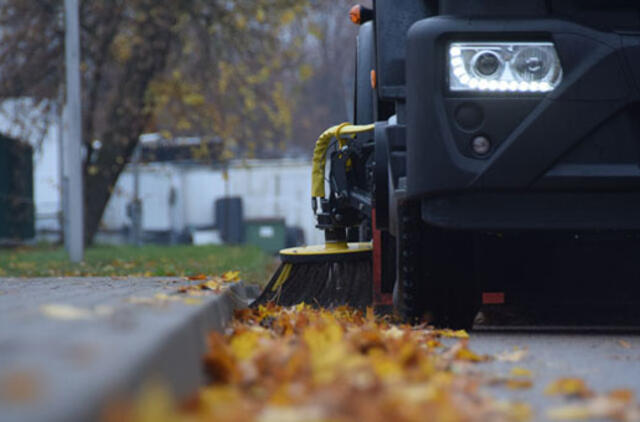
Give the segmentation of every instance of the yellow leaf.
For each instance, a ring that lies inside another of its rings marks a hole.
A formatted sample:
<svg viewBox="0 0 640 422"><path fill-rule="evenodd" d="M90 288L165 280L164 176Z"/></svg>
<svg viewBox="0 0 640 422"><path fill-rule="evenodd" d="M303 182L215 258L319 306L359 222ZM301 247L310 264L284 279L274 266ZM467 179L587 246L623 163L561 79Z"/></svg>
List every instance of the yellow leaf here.
<svg viewBox="0 0 640 422"><path fill-rule="evenodd" d="M155 381L144 385L136 401L136 405L134 410L135 416L133 420L140 422L170 422L175 421L178 415L176 414L174 401L172 395L166 386L162 383Z"/></svg>
<svg viewBox="0 0 640 422"><path fill-rule="evenodd" d="M303 333L303 338L309 349L310 358L313 374L315 381L321 383L328 382L334 379L340 367L339 363L347 356L347 351L344 344L341 341L343 334L341 326L334 321L329 321L323 326L311 326L305 329Z"/></svg>
<svg viewBox="0 0 640 422"><path fill-rule="evenodd" d="M459 349L455 355L455 358L459 360L464 360L474 362L483 362L488 360L488 357L483 355L479 355L475 353L469 349L465 347Z"/></svg>
<svg viewBox="0 0 640 422"><path fill-rule="evenodd" d="M230 346L235 357L241 360L251 359L258 350L257 348L261 335L259 332L253 331L246 331L236 335L231 339Z"/></svg>
<svg viewBox="0 0 640 422"><path fill-rule="evenodd" d="M593 394L582 379L578 378L559 378L547 386L545 390L545 394L550 395L562 395L569 396L588 397Z"/></svg>
<svg viewBox="0 0 640 422"><path fill-rule="evenodd" d="M507 362L511 362L513 363L521 361L528 353L526 349L515 348L513 351L507 351L497 354L495 358L499 361Z"/></svg>
<svg viewBox="0 0 640 422"><path fill-rule="evenodd" d="M513 367L511 370L511 374L512 376L525 377L530 377L532 376L532 372L528 369L520 367Z"/></svg>
<svg viewBox="0 0 640 422"><path fill-rule="evenodd" d="M457 331L449 330L442 330L440 334L444 337L451 338L468 339L469 337L468 333L464 330L455 330Z"/></svg>
<svg viewBox="0 0 640 422"><path fill-rule="evenodd" d="M222 279L226 282L235 282L240 281L240 272L238 271L227 271L222 275Z"/></svg>

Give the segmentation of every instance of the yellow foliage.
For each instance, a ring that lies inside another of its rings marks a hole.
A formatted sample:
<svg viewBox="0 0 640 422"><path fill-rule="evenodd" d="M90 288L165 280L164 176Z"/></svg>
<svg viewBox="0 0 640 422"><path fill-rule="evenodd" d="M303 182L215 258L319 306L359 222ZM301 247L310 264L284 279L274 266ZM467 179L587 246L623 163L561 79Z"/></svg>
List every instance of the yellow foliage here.
<svg viewBox="0 0 640 422"><path fill-rule="evenodd" d="M341 342L343 333L341 326L331 319L327 319L324 324L310 327L304 330L302 337L309 350L310 359L314 380L319 383L328 382L333 380L337 374L338 365L347 355L347 351L344 344Z"/></svg>
<svg viewBox="0 0 640 422"><path fill-rule="evenodd" d="M265 21L266 15L264 10L262 7L258 7L256 10L256 20L261 23Z"/></svg>
<svg viewBox="0 0 640 422"><path fill-rule="evenodd" d="M204 105L205 101L205 99L203 95L199 93L194 93L193 92L186 94L183 98L183 102L187 105L194 107L196 107Z"/></svg>
<svg viewBox="0 0 640 422"><path fill-rule="evenodd" d="M176 128L179 130L183 131L188 130L192 128L192 125L190 121L189 121L185 118L180 118L177 123Z"/></svg>
<svg viewBox="0 0 640 422"><path fill-rule="evenodd" d="M295 18L296 17L296 13L292 10L289 9L284 11L284 13L282 13L280 21L282 25L287 25L292 22Z"/></svg>
<svg viewBox="0 0 640 422"><path fill-rule="evenodd" d="M304 63L306 64L301 65L299 69L299 76L302 82L306 81L312 77L314 73L313 67L309 64Z"/></svg>
<svg viewBox="0 0 640 422"><path fill-rule="evenodd" d="M114 57L117 62L122 64L126 62L131 58L132 52L131 45L131 41L129 37L124 34L118 34L114 39L111 47L111 51Z"/></svg>
<svg viewBox="0 0 640 422"><path fill-rule="evenodd" d="M246 18L243 15L237 14L235 16L235 24L238 29L243 30L247 26L247 22Z"/></svg>

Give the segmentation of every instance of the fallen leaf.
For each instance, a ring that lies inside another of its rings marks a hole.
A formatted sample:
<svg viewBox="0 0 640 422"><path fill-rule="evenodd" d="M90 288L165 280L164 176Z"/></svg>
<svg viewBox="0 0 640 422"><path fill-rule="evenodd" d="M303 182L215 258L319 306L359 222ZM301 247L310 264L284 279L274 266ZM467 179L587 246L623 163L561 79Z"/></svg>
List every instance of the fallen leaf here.
<svg viewBox="0 0 640 422"><path fill-rule="evenodd" d="M225 272L222 276L223 281L226 282L233 282L240 281L239 271L227 271L229 272Z"/></svg>
<svg viewBox="0 0 640 422"><path fill-rule="evenodd" d="M617 390L613 390L608 393L608 397L612 399L617 400L624 402L631 402L634 400L635 396L634 392L628 389L615 389Z"/></svg>
<svg viewBox="0 0 640 422"><path fill-rule="evenodd" d="M515 348L515 349L511 351L507 351L497 354L496 358L498 361L515 363L520 361L527 356L528 353L526 349Z"/></svg>
<svg viewBox="0 0 640 422"><path fill-rule="evenodd" d="M533 375L532 374L531 370L525 368L519 367L513 367L510 372L511 376L522 377L530 377Z"/></svg>
<svg viewBox="0 0 640 422"><path fill-rule="evenodd" d="M548 418L552 420L581 420L590 419L592 416L590 410L583 405L568 405L550 409L547 413Z"/></svg>
<svg viewBox="0 0 640 422"><path fill-rule="evenodd" d="M495 406L501 409L509 420L520 422L525 422L533 419L534 412L529 404L521 402L498 402Z"/></svg>
<svg viewBox="0 0 640 422"><path fill-rule="evenodd" d="M49 304L40 306L40 311L48 318L64 320L84 320L93 318L94 314L91 310L70 305L60 304Z"/></svg>
<svg viewBox="0 0 640 422"><path fill-rule="evenodd" d="M545 390L545 394L550 395L559 395L579 397L583 398L592 396L593 394L582 379L578 378L559 378L548 385Z"/></svg>
<svg viewBox="0 0 640 422"><path fill-rule="evenodd" d="M211 280L213 281L209 281L202 284L201 287L204 288L214 291L220 291L220 290L223 286L220 282Z"/></svg>
<svg viewBox="0 0 640 422"><path fill-rule="evenodd" d="M505 384L507 388L515 390L520 389L527 389L532 387L533 386L533 382L529 379L516 378L512 378L507 380Z"/></svg>
<svg viewBox="0 0 640 422"><path fill-rule="evenodd" d="M626 349L630 349L631 348L631 344L624 340L618 340L619 345L624 348Z"/></svg>
<svg viewBox="0 0 640 422"><path fill-rule="evenodd" d="M138 422L175 422L178 416L174 403L174 399L169 389L164 383L157 381L152 381L144 384L136 400L136 405L134 409L134 420Z"/></svg>
<svg viewBox="0 0 640 422"><path fill-rule="evenodd" d="M533 386L532 370L517 366L512 368L507 376L493 377L482 370L482 363L492 358L472 351L466 332L435 329L427 325L411 326L378 316L374 312L340 307L332 310L313 307L307 304L283 307L272 304L238 310L224 333L210 333L204 363L211 382L181 408L180 420L253 421L344 421L359 420L377 422L389 420L408 421L428 420L441 421L527 421L537 417L527 403L495 400L487 386L500 385L510 389L527 389ZM632 420L636 406L631 390L615 390L595 401L584 393L589 389L570 378L564 378L548 389L550 393L576 397L584 409L551 409L548 414L556 418L595 414L622 415L624 420ZM526 350L516 349L500 355L506 361L519 361L527 354ZM221 283L221 277L212 277L205 282L183 292L208 291L207 282ZM442 337L460 338L456 342L442 341Z"/></svg>
<svg viewBox="0 0 640 422"><path fill-rule="evenodd" d="M637 403L627 400L627 396L621 399L613 395L609 394L607 395L601 395L590 398L580 403L553 408L546 413L550 420L565 420L610 419L624 421L640 421L640 407Z"/></svg>
<svg viewBox="0 0 640 422"><path fill-rule="evenodd" d="M3 375L0 379L0 400L7 402L21 404L31 403L39 398L42 393L42 386L40 378L36 372L32 370L16 370Z"/></svg>
<svg viewBox="0 0 640 422"><path fill-rule="evenodd" d="M202 299L193 297L187 297L182 300L183 303L187 305L191 305L194 306L199 305L203 303Z"/></svg>
<svg viewBox="0 0 640 422"><path fill-rule="evenodd" d="M489 360L488 356L484 355L479 355L472 351L467 348L462 348L455 354L455 359L468 361L475 362L483 362Z"/></svg>
<svg viewBox="0 0 640 422"><path fill-rule="evenodd" d="M469 334L464 330L441 330L440 333L443 337L452 338L468 339L469 338Z"/></svg>

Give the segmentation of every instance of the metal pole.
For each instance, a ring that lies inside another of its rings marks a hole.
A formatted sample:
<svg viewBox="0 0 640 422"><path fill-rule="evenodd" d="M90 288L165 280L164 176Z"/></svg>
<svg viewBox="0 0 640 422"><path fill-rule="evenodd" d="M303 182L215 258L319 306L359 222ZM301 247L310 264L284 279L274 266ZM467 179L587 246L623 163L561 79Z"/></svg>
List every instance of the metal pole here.
<svg viewBox="0 0 640 422"><path fill-rule="evenodd" d="M72 262L79 262L83 261L84 243L84 212L82 158L82 133L81 92L80 65L79 20L79 11L78 0L65 0L65 42L66 76L67 128L68 139L65 144L65 165L67 169L68 180L67 191L67 221L69 226L67 233L69 237L67 251Z"/></svg>
<svg viewBox="0 0 640 422"><path fill-rule="evenodd" d="M133 179L134 197L131 206L131 212L133 243L136 246L142 246L142 202L140 196L140 164L142 149L142 147L139 143L135 148L131 162L133 169Z"/></svg>
<svg viewBox="0 0 640 422"><path fill-rule="evenodd" d="M67 237L66 231L67 225L65 220L66 212L66 197L64 161L64 129L65 125L64 108L64 93L61 85L60 93L56 111L58 115L58 174L59 182L60 204L59 218L60 234L60 240L64 242L65 247L66 249L68 235Z"/></svg>

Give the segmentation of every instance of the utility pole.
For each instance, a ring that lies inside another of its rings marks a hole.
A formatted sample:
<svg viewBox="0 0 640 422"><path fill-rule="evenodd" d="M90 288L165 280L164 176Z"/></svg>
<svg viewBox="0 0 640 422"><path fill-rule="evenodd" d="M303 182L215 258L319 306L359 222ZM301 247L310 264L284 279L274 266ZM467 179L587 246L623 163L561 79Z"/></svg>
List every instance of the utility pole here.
<svg viewBox="0 0 640 422"><path fill-rule="evenodd" d="M60 239L65 243L65 249L68 241L68 236L66 232L67 226L65 219L66 217L66 188L64 160L64 138L65 140L64 130L66 119L64 115L64 88L61 84L59 92L58 101L56 107L56 112L58 120L58 168L60 208L59 217L58 217L60 229Z"/></svg>
<svg viewBox="0 0 640 422"><path fill-rule="evenodd" d="M66 126L65 154L64 163L66 168L67 182L65 187L67 197L65 222L68 228L67 232L69 239L65 242L70 260L77 263L83 261L84 247L84 210L83 187L82 158L82 120L81 97L80 60L79 20L79 9L78 0L65 0L65 48L66 70Z"/></svg>
<svg viewBox="0 0 640 422"><path fill-rule="evenodd" d="M133 168L133 186L134 192L132 201L129 205L129 215L132 222L132 226L130 242L138 247L142 245L142 202L140 198L140 164L142 152L142 146L140 142L135 148L132 156L131 165Z"/></svg>

